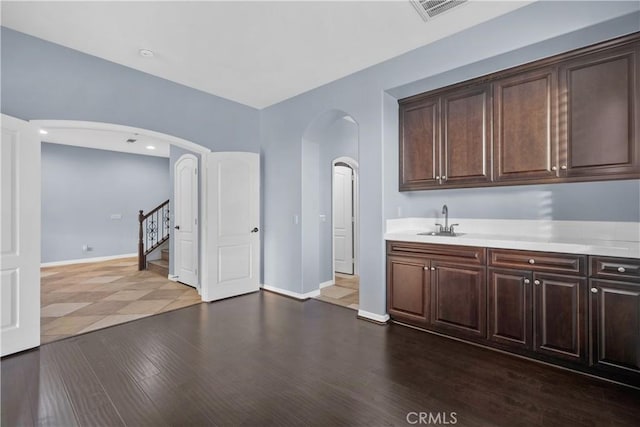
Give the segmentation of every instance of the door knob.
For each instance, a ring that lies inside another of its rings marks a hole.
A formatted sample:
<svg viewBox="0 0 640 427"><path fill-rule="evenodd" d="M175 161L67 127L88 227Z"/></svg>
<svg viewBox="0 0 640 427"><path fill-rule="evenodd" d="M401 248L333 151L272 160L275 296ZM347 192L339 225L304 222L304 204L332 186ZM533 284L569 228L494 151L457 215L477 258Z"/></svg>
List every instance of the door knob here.
<svg viewBox="0 0 640 427"><path fill-rule="evenodd" d="M258 227L254 227L251 231L251 233L257 233L259 231Z"/></svg>
<svg viewBox="0 0 640 427"><path fill-rule="evenodd" d="M174 228L177 230L181 229L180 228L179 224L178 226L177 224Z"/></svg>

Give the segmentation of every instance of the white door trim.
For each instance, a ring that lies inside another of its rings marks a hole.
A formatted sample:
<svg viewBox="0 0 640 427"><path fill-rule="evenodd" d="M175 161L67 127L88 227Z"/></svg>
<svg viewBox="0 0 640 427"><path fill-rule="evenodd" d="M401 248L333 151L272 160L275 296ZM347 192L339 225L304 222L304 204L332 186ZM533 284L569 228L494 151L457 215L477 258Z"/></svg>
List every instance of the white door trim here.
<svg viewBox="0 0 640 427"><path fill-rule="evenodd" d="M354 207L353 211L354 219L353 230L354 260L354 275L359 275L359 256L360 252L359 239L360 230L359 232L359 165L357 161L352 158L343 156L333 160L331 166L331 196L332 210L331 223L332 245L332 275L333 283L335 283L335 240L333 226L334 223L333 212L334 178L334 169L337 163L344 163L350 166L353 171L354 180L353 197Z"/></svg>

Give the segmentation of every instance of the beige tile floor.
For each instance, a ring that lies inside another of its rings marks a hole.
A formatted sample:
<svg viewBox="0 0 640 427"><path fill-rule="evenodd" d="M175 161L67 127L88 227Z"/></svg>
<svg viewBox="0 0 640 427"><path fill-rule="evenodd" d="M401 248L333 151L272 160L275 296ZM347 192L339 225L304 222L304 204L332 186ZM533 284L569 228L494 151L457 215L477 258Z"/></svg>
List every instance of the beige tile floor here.
<svg viewBox="0 0 640 427"><path fill-rule="evenodd" d="M321 295L314 298L322 301L346 307L351 309L358 310L359 306L359 276L336 273L335 284L321 289Z"/></svg>
<svg viewBox="0 0 640 427"><path fill-rule="evenodd" d="M152 315L200 303L200 297L195 289L188 286L173 282L153 272L137 270L137 258L129 258L110 261L54 267L41 268L41 342L45 343Z"/></svg>

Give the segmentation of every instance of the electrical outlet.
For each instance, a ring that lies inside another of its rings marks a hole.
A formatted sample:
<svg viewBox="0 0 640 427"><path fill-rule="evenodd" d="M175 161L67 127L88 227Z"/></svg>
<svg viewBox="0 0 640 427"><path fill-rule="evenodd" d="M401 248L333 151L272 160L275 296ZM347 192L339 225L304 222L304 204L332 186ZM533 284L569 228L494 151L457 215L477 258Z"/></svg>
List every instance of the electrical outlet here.
<svg viewBox="0 0 640 427"><path fill-rule="evenodd" d="M94 249L87 244L85 244L82 246L82 250L85 252L88 252L93 250Z"/></svg>

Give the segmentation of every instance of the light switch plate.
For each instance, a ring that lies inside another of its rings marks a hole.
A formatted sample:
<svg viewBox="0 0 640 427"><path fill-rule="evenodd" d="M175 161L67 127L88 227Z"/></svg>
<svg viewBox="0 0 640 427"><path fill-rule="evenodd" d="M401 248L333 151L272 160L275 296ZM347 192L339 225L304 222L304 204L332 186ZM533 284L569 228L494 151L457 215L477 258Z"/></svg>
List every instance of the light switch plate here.
<svg viewBox="0 0 640 427"><path fill-rule="evenodd" d="M122 218L122 214L111 214L110 218L112 219L110 220L121 220Z"/></svg>

